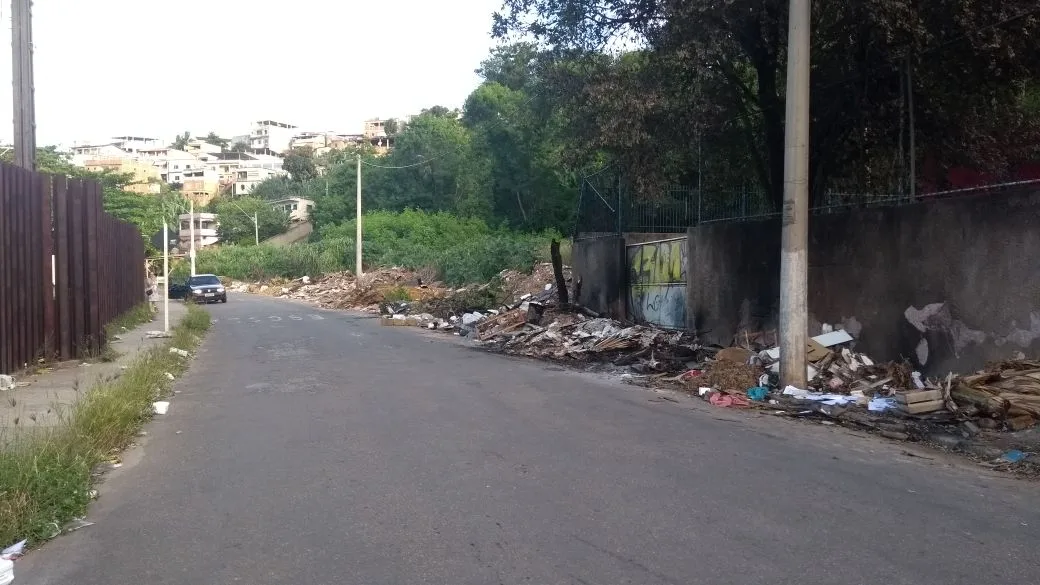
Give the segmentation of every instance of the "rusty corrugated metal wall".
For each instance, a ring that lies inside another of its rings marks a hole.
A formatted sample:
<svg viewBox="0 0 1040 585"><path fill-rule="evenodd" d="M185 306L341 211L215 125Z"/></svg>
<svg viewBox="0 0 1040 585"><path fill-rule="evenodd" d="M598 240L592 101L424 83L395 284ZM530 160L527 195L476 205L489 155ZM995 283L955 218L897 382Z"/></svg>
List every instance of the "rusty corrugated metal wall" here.
<svg viewBox="0 0 1040 585"><path fill-rule="evenodd" d="M117 316L145 300L144 243L136 227L103 212L100 183L55 177L0 163L0 374L15 371L40 358L72 359L98 352L104 343L104 326Z"/></svg>

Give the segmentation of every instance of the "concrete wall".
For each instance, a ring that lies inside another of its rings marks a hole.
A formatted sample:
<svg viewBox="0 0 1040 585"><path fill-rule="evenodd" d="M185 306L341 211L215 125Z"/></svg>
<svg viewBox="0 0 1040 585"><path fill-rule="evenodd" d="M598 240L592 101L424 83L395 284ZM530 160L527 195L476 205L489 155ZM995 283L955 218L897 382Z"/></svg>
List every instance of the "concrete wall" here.
<svg viewBox="0 0 1040 585"><path fill-rule="evenodd" d="M625 239L614 236L574 241L572 249L572 260L573 282L581 281L580 292L575 300L579 304L599 313L609 315L616 318L625 318L627 313L625 295L626 286Z"/></svg>
<svg viewBox="0 0 1040 585"><path fill-rule="evenodd" d="M1040 249L1040 192L1032 191L944 200L899 207L858 210L842 214L812 216L810 225L809 286L810 334L818 333L820 323L843 324L857 339L857 348L878 359L909 359L929 374L940 375L950 371L972 371L988 360L1006 358L1018 351L1034 356L1040 353L1040 261L1034 252ZM780 226L778 220L700 226L689 231L688 326L699 331L704 339L727 344L738 331L774 328L777 322Z"/></svg>
<svg viewBox="0 0 1040 585"><path fill-rule="evenodd" d="M307 240L313 231L313 224L309 222L297 223L292 225L287 232L271 237L263 242L278 246L287 246L291 244Z"/></svg>
<svg viewBox="0 0 1040 585"><path fill-rule="evenodd" d="M634 244L626 243L626 263L628 270L627 305L629 317L637 323L650 324L669 329L684 329L686 324L687 252L687 237L682 237L658 241Z"/></svg>

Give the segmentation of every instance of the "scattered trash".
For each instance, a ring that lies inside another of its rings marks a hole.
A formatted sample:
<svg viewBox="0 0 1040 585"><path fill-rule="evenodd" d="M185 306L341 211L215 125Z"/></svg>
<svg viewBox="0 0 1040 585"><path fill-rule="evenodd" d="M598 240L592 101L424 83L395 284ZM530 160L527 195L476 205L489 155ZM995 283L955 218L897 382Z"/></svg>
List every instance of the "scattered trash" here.
<svg viewBox="0 0 1040 585"><path fill-rule="evenodd" d="M175 376L172 374L168 372L166 372L165 375L167 378L167 379L171 381L175 380Z"/></svg>
<svg viewBox="0 0 1040 585"><path fill-rule="evenodd" d="M164 415L167 413L170 403L166 401L158 401L153 403L153 407L155 414L160 415Z"/></svg>
<svg viewBox="0 0 1040 585"><path fill-rule="evenodd" d="M764 387L754 387L747 390L747 397L753 401L762 402L766 401L769 394L769 389Z"/></svg>
<svg viewBox="0 0 1040 585"><path fill-rule="evenodd" d="M0 551L0 559L11 561L16 560L24 554L25 547L27 543L27 540L23 540Z"/></svg>
<svg viewBox="0 0 1040 585"><path fill-rule="evenodd" d="M171 347L169 351L170 353L178 355L185 358L189 357L189 352L185 350L173 347Z"/></svg>
<svg viewBox="0 0 1040 585"><path fill-rule="evenodd" d="M92 500L96 500L99 496L99 491L95 489L92 489L88 491L88 497Z"/></svg>
<svg viewBox="0 0 1040 585"><path fill-rule="evenodd" d="M744 396L726 394L719 392L710 392L708 402L715 406L722 407L745 408L749 407L750 405L749 401Z"/></svg>
<svg viewBox="0 0 1040 585"><path fill-rule="evenodd" d="M14 565L11 560L0 558L0 585L11 585L14 580Z"/></svg>
<svg viewBox="0 0 1040 585"><path fill-rule="evenodd" d="M1019 450L1011 450L1006 452L1000 457L1000 461L1007 463L1017 463L1026 459L1028 456L1027 454Z"/></svg>
<svg viewBox="0 0 1040 585"><path fill-rule="evenodd" d="M15 380L12 376L8 375L0 375L0 391L9 390L15 388Z"/></svg>
<svg viewBox="0 0 1040 585"><path fill-rule="evenodd" d="M74 518L63 527L62 532L65 533L70 533L83 528L89 527L95 524L82 518Z"/></svg>
<svg viewBox="0 0 1040 585"><path fill-rule="evenodd" d="M151 339L160 338L169 338L172 336L168 333L163 331L146 331L146 337Z"/></svg>

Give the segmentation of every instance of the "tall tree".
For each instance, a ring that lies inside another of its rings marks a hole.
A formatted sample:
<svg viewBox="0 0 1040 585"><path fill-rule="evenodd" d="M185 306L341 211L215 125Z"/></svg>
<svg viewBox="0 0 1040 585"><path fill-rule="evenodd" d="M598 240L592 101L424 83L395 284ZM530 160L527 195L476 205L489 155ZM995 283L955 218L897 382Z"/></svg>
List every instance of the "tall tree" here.
<svg viewBox="0 0 1040 585"><path fill-rule="evenodd" d="M315 160L314 151L309 147L302 147L293 149L285 155L283 162L283 169L288 172L291 178L294 182L301 183L312 179L318 176L317 166Z"/></svg>
<svg viewBox="0 0 1040 585"><path fill-rule="evenodd" d="M190 131L185 131L184 133L177 135L174 141L171 145L171 148L178 150L185 150L189 141L190 141L192 137Z"/></svg>
<svg viewBox="0 0 1040 585"><path fill-rule="evenodd" d="M573 64L563 68L559 88L569 90L569 101L587 124L577 127L595 144L611 145L610 133L639 139L626 149L624 139L614 141L614 154L630 168L668 178L676 164L665 153L675 150L688 151L703 135L718 140L728 149L739 136L760 182L778 202L783 190L784 65L786 60L787 1L779 0L506 0L495 24L496 35L527 34ZM1017 145L1030 143L1038 124L1025 119L1017 105L1022 84L1040 69L1036 39L1040 24L1033 0L940 0L924 3L901 0L877 0L851 3L816 2L813 13L811 176L814 195L855 168L852 179L866 180L878 161L891 158L897 147L904 92L900 86L910 70L916 100L918 143L933 155L999 168L1018 155ZM603 48L631 39L646 47L642 64L634 68L604 56Z"/></svg>
<svg viewBox="0 0 1040 585"><path fill-rule="evenodd" d="M230 143L230 139L224 138L211 131L202 139L208 143L213 145L220 146L222 150L226 150Z"/></svg>

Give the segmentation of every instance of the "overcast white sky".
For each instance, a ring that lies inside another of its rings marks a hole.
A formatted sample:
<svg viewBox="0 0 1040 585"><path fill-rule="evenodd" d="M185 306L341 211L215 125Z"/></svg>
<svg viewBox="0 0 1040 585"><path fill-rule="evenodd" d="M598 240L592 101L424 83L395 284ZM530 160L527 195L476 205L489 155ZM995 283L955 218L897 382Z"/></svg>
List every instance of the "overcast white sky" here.
<svg viewBox="0 0 1040 585"><path fill-rule="evenodd" d="M120 135L145 135L168 139L185 129L201 135L213 129L224 135L245 134L256 119L276 119L309 129L360 132L363 119L407 115L435 104L458 108L480 80L473 72L491 48L491 16L502 0L295 0L277 3L272 0L36 0L34 9L35 74L38 141L40 145L99 139ZM12 137L10 0L0 0L4 25L0 53L0 118L9 121L0 127L0 142L8 143Z"/></svg>

